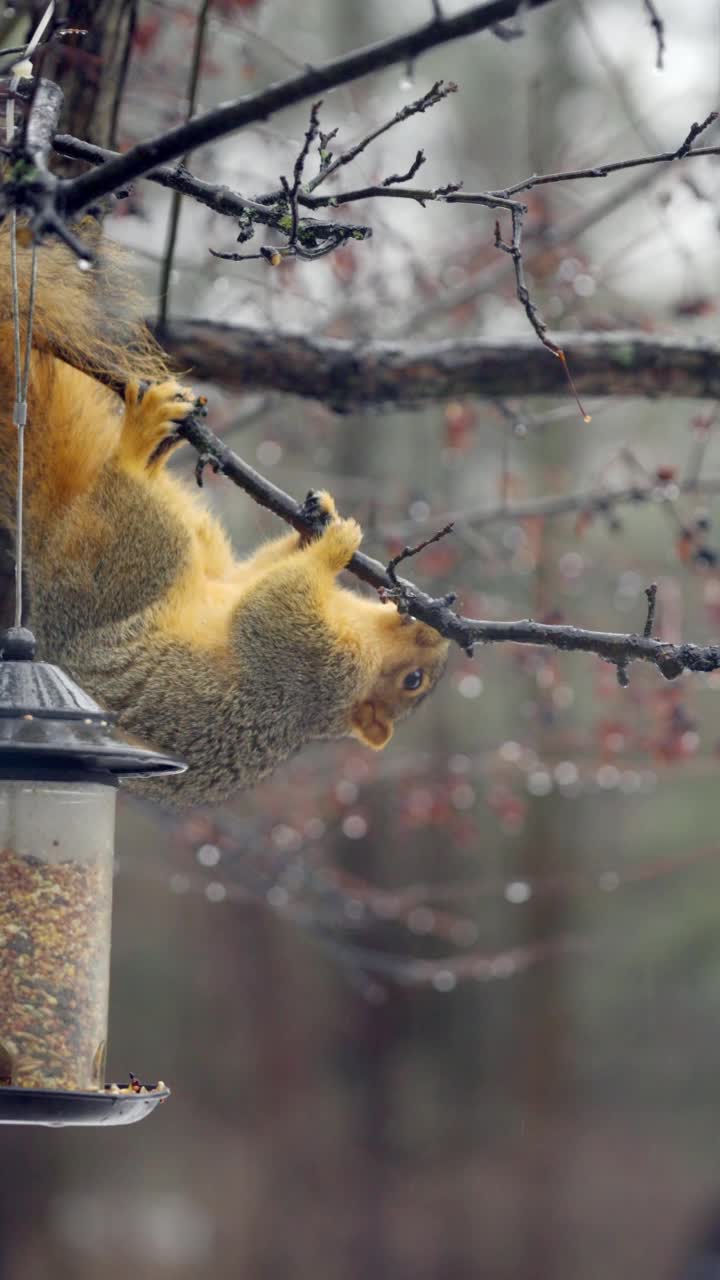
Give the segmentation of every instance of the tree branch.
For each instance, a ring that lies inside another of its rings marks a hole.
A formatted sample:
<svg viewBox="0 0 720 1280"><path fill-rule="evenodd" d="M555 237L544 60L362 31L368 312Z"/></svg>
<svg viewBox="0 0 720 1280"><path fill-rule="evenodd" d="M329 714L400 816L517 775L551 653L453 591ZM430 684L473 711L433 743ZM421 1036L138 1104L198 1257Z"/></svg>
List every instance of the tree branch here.
<svg viewBox="0 0 720 1280"><path fill-rule="evenodd" d="M396 602L401 609L429 625L470 653L476 644L508 642L554 648L566 652L574 651L592 653L617 666L621 684L626 685L629 662L640 660L654 665L666 679L674 679L684 671L709 672L720 668L720 646L673 645L642 635L592 631L564 625L539 623L531 619L498 622L467 618L456 613L451 606L454 597L433 598L407 581L390 573L377 561L358 551L347 566L350 572ZM201 466L209 464L253 496L255 501L273 511L299 530L313 533L314 529L301 508L291 497L265 479L218 439L203 422L193 417L178 425L178 433L189 441L199 454Z"/></svg>
<svg viewBox="0 0 720 1280"><path fill-rule="evenodd" d="M521 244L527 207L509 197L515 192L542 184L601 177L620 169L665 163L691 156L715 154L720 148L691 149L693 143L717 118L717 112L711 112L702 122L693 124L678 150L586 169L535 175L505 192L471 193L461 191L459 182L429 189L393 185L410 180L424 161L424 153L420 150L406 175L393 175L377 185L319 197L310 193L336 169L350 162L378 135L403 120L434 105L456 87L436 82L431 89L334 161L327 147L337 130L322 135L317 114L320 103L315 103L304 145L296 161L293 187L283 178L281 190L263 194L252 202L223 188L199 182L181 165L174 169L162 168L146 175L174 189L176 206L180 191L225 214L236 213L240 228L238 239L244 242L253 236L256 223L275 227L290 237L286 249L261 248L259 253L211 252L217 257L235 261L265 257L276 266L283 256L294 255L311 260L324 255L350 240L364 240L372 234L371 228L337 223L317 223L312 219L300 219L299 205L311 208L334 207L371 198L410 199L424 206L427 200L471 204L510 210L512 223L512 242L504 243L498 222L495 228L495 245L511 257L515 271L517 296L541 342L560 360L564 375L575 394L584 419L590 421L583 408L562 347L549 337L547 325L528 290ZM72 154L111 165L122 157L106 158L112 154L88 147L76 140L64 138L58 149ZM320 139L320 173L303 188L300 180L308 151L317 135ZM164 308L160 316L160 329L165 324ZM169 254L166 260L166 274L169 270Z"/></svg>
<svg viewBox="0 0 720 1280"><path fill-rule="evenodd" d="M320 172L306 186L307 192L312 192L341 167L349 164L374 141L392 128L413 116L424 113L428 108L435 105L451 94L457 92L457 85L452 82L446 83L439 79L428 91L415 101L406 105L390 119L373 129L357 143L335 158L325 148L325 155L321 157ZM422 162L416 162L415 173ZM397 178L392 181L401 181L408 180Z"/></svg>
<svg viewBox="0 0 720 1280"><path fill-rule="evenodd" d="M65 183L63 189L63 211L68 218L76 215L89 204L127 184L156 167L252 123L266 119L275 112L370 73L416 57L429 49L490 28L497 22L515 15L520 7L521 0L487 0L451 17L436 18L410 31L341 56L316 68L309 68L298 75L205 113L154 138L141 142L123 155L98 169ZM522 0L524 7L540 8L551 0Z"/></svg>
<svg viewBox="0 0 720 1280"><path fill-rule="evenodd" d="M665 47L664 24L658 13L653 0L643 0L650 24L655 34L657 50L656 61L656 70L663 70Z"/></svg>
<svg viewBox="0 0 720 1280"><path fill-rule="evenodd" d="M173 195L166 236L166 241L161 275L158 292L159 296L158 324L160 328L164 327L168 312L172 271L179 229L182 193L176 190ZM210 0L201 0L200 10L197 18L189 86L187 112L185 117L189 120L195 115L210 4ZM183 165L187 158L183 157Z"/></svg>
<svg viewBox="0 0 720 1280"><path fill-rule="evenodd" d="M231 390L270 389L322 401L340 413L359 406L401 406L414 409L445 400L472 396L489 398L519 395L566 395L567 383L560 361L551 357L533 337L501 341L486 339L431 342L356 343L193 320L172 320L162 335L163 344L180 367L191 367L197 379L216 382ZM658 338L634 332L556 334L557 341L567 355L579 393L594 396L631 396L700 398L720 396L720 342L701 339Z"/></svg>
<svg viewBox="0 0 720 1280"><path fill-rule="evenodd" d="M614 173L639 167L666 164L691 157L716 156L720 154L720 146L692 147L692 143L700 134L717 120L719 114L713 110L701 123L694 123L680 147L673 151L661 152L620 161L610 162L575 170L567 170L541 175L534 174L530 177L507 188L486 193L486 197L493 196L508 199L515 195L542 185L547 185L569 181L604 178Z"/></svg>
<svg viewBox="0 0 720 1280"><path fill-rule="evenodd" d="M482 192L459 191L456 183L434 188L396 188L378 184L327 195L318 195L311 191L298 192L298 204L307 209L316 210L372 198L408 199L420 203L435 201L450 204L471 204L510 210L521 207L511 196L538 186L605 177L629 169L667 164L682 159L720 156L720 146L692 147L691 142L718 117L714 111L699 125L694 125L680 147L675 150L573 170L567 170L541 175L535 174L508 188ZM251 211L255 221L272 225L274 221L272 204L283 192L273 191L254 199L232 191L225 186L207 183L195 177L182 167L158 165L132 177L141 177L191 197L222 215L238 216ZM53 139L53 148L58 154L102 167L125 158L122 154L83 141L63 133ZM617 198L622 199L633 192L633 188Z"/></svg>
<svg viewBox="0 0 720 1280"><path fill-rule="evenodd" d="M188 196L203 205L224 216L240 219L245 226L249 219L252 224L278 227L288 208L280 191L281 203L265 203L267 196L259 200L246 197L221 184L211 184L195 177L181 164L176 167L162 166L141 176L177 193ZM100 165L118 158L119 154L82 141L69 135L57 135L52 145L58 154ZM311 228L311 220L307 218L304 222L306 234L311 239L313 231L318 242L334 240L336 244L352 239L357 241L364 240L371 235L370 227L337 221L324 224L318 222ZM265 256L261 254L239 255L217 253L215 256L233 259ZM304 204L302 196L298 196L298 204Z"/></svg>
<svg viewBox="0 0 720 1280"><path fill-rule="evenodd" d="M271 221L271 210L264 204L254 199L240 195L224 185L207 183L195 177L182 166L158 166L141 175L146 179L171 190L187 195L216 212L231 217L238 217L248 210L259 220ZM53 149L60 155L84 161L95 166L102 166L122 157L122 153L107 149L66 134L57 134L53 140Z"/></svg>
<svg viewBox="0 0 720 1280"><path fill-rule="evenodd" d="M357 551L347 566L349 571L396 603L400 609L423 621L472 655L475 644L507 642L595 654L617 667L619 683L624 687L628 682L627 668L631 662L640 660L654 665L666 679L674 679L685 671L710 672L720 668L720 646L674 645L643 635L592 631L564 625L539 623L531 619L499 622L468 618L457 614L452 607L456 596L432 597L409 582L390 573L376 560ZM314 534L317 530L300 505L247 464L212 433L200 417L192 416L177 425L178 435L186 439L198 453L197 476L200 484L204 467L209 465L249 493L258 504L272 511L300 531ZM72 363L73 354L57 349L55 355Z"/></svg>

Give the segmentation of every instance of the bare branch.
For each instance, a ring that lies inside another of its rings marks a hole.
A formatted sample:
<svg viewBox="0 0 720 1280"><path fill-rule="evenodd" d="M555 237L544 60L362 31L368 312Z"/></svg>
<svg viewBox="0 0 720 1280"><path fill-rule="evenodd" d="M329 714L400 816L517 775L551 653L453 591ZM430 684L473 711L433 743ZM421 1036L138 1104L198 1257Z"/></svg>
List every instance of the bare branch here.
<svg viewBox="0 0 720 1280"><path fill-rule="evenodd" d="M387 574L396 585L398 581L396 571L398 565L407 559L416 556L429 546L441 540L453 531L453 523L449 522L437 532L413 547L405 546L400 553L391 558L386 567Z"/></svg>
<svg viewBox="0 0 720 1280"><path fill-rule="evenodd" d="M435 599L405 580L389 575L383 565L358 551L347 565L350 572L394 600L400 609L423 621L471 654L476 644L507 642L595 654L616 666L621 684L627 684L627 668L632 661L643 661L655 665L666 679L674 679L685 671L710 672L720 668L720 645L667 644L647 636L593 631L557 624L547 624L528 619L498 622L463 617L454 612L452 593ZM314 526L305 509L246 463L211 432L201 417L194 415L178 424L177 433L188 441L198 452L197 477L201 483L203 467L209 465L249 493L258 504L272 511L301 532L314 533ZM77 355L56 346L54 354L72 364L78 359ZM539 353L541 349L533 342L531 349Z"/></svg>
<svg viewBox="0 0 720 1280"><path fill-rule="evenodd" d="M666 679L674 679L684 671L709 672L720 668L720 646L674 645L643 635L592 631L559 624L547 624L528 619L498 622L461 617L452 609L453 595L434 598L403 579L390 575L380 563L358 551L346 567L355 575L395 601L401 609L429 625L471 654L476 644L507 642L555 648L564 652L574 651L592 653L617 666L623 673L622 684L627 682L626 670L630 662L640 660L654 665ZM192 417L178 425L178 433L189 441L198 452L202 463L208 463L251 495L261 505L273 511L301 532L313 532L313 526L302 506L281 490L267 481L212 434L203 421Z"/></svg>
<svg viewBox="0 0 720 1280"><path fill-rule="evenodd" d="M427 92L413 102L405 106L389 120L370 132L359 142L344 152L338 157L321 166L319 174L307 184L306 191L308 195L341 167L350 163L376 139L397 125L437 104L449 95L457 91L457 85L451 82L447 84L441 80L436 82Z"/></svg>
<svg viewBox="0 0 720 1280"><path fill-rule="evenodd" d="M390 190L379 185L332 195L317 195L307 191L299 194L299 204L308 209L333 207L355 200L387 196L422 201L441 200L448 204L478 204L491 208L508 208L519 207L511 196L538 186L570 181L603 178L626 169L667 164L679 159L720 156L720 146L691 147L687 137L678 149L580 169L560 171L543 175L534 175L507 188L483 192L459 192L456 185L429 189L407 188L400 191ZM137 175L190 196L217 212L232 217L250 211L258 222L273 223L272 211L268 206L279 193L273 192L256 199L246 197L221 185L210 184L194 177L184 169L159 165ZM59 154L102 166L124 158L121 154L82 141L69 135L56 135L52 148ZM691 142L718 117L713 111L702 124L694 124L688 135Z"/></svg>
<svg viewBox="0 0 720 1280"><path fill-rule="evenodd" d="M532 245L535 249L573 243L589 229L626 204L640 192L645 191L658 181L662 173L660 168L642 170L621 188L605 194L600 200L561 222L549 225L542 221L528 227L524 235L525 247ZM425 298L420 306L403 315L390 332L417 334L441 313L446 313L472 302L482 295L498 287L506 273L507 260L498 258L490 265L485 267L457 286L441 289L433 300Z"/></svg>
<svg viewBox="0 0 720 1280"><path fill-rule="evenodd" d="M685 142L679 149L669 152L663 152L616 162L606 163L582 169L562 171L544 175L534 175L508 188L486 193L486 195L507 198L538 186L569 181L604 178L613 173L642 166L669 163L680 158L715 156L720 155L720 147L715 146L685 149ZM691 136L697 137L700 132L712 122L712 117L718 113L712 113L702 125L692 126L698 131Z"/></svg>
<svg viewBox="0 0 720 1280"><path fill-rule="evenodd" d="M224 185L207 183L195 177L182 165L155 167L142 175L142 177L166 188L187 195L216 212L231 217L238 217L247 211L252 212L258 221L263 219L270 224L272 216L268 207L257 200L240 195ZM57 134L52 141L53 149L60 155L84 161L95 166L101 166L121 158L121 153L106 149L66 134Z"/></svg>
<svg viewBox="0 0 720 1280"><path fill-rule="evenodd" d="M241 225L248 226L250 236L256 224L277 228L287 213L287 201L281 189L277 194L279 203L273 204L243 196L220 184L209 184L195 177L180 164L176 167L164 166L142 176L159 185L192 198L221 215L241 219ZM327 223L310 218L303 218L301 230L305 257L319 256L350 240L363 241L372 234L371 228L364 225L335 221ZM60 154L87 161L93 164L102 164L120 155L66 135L59 135L54 140L54 149ZM249 258L268 257L268 250L252 254L222 253L210 249L214 256L230 260L241 260ZM306 203L300 194L298 203Z"/></svg>
<svg viewBox="0 0 720 1280"><path fill-rule="evenodd" d="M425 159L421 150L405 175L393 175L376 185L326 196L312 194L310 183L303 189L300 178L309 148L320 129L315 119L297 161L292 190L286 181L281 189L252 200L193 178L181 165L178 169L161 168L143 176L192 196L220 213L238 216L241 240L250 239L257 223L281 229L287 234L286 222L288 206L291 217L289 246L275 251L260 250L260 254L221 253L211 250L216 256L235 261L263 256L275 264L289 252L310 260L323 256L350 240L364 240L372 233L369 227L336 223L324 223L299 217L298 206L314 209L330 207L372 198L411 199L423 205L429 200L509 209L512 219L512 244L504 244L496 227L496 245L512 256L518 296L540 340L560 358L571 386L572 382L561 348L547 337L546 326L528 293L520 244L526 207L510 197L513 193L542 184L604 176L619 169L719 153L720 148L692 148L692 143L718 116L714 111L702 123L693 125L678 151L586 169L532 177L504 192L467 193L461 190L458 182L428 190L394 185L411 179ZM314 182L316 186L341 165L347 163L375 137L401 120L436 103L455 87L436 82L433 88L334 162L321 150L321 169ZM115 155L66 137L56 140L56 149L65 154L85 158L94 163L114 163ZM320 135L326 145L332 134Z"/></svg>
<svg viewBox="0 0 720 1280"><path fill-rule="evenodd" d="M502 240L499 221L495 223L495 246L507 254L512 258L516 280L516 293L530 323L541 342L557 357L561 354L560 348L547 336L547 325L535 304L531 299L526 281L521 247L523 224L523 215L519 208L513 207L512 212L512 242L508 244Z"/></svg>
<svg viewBox="0 0 720 1280"><path fill-rule="evenodd" d="M383 180L381 186L386 187L399 183L408 182L417 173L419 169L426 161L426 157L423 150L419 149L416 154L415 159L406 173L402 175L396 174L389 176Z"/></svg>
<svg viewBox="0 0 720 1280"><path fill-rule="evenodd" d="M63 185L64 213L73 216L102 196L114 191L160 165L245 126L267 118L277 111L373 72L417 56L430 49L491 27L497 22L515 15L522 4L534 9L546 5L551 0L487 0L451 17L442 17L394 37L341 56L316 68L312 68L254 94L250 94L201 115L156 137L140 143L118 158Z"/></svg>
<svg viewBox="0 0 720 1280"><path fill-rule="evenodd" d="M718 116L718 111L711 111L703 121L693 123L685 139L676 152L676 158L680 159L685 157L690 153L692 145L696 138L702 134L707 128L717 120Z"/></svg>
<svg viewBox="0 0 720 1280"><path fill-rule="evenodd" d="M651 637L655 617L657 598L657 583L651 583L649 587L645 589L645 593L648 603L647 618L644 626L643 635L646 638Z"/></svg>
<svg viewBox="0 0 720 1280"><path fill-rule="evenodd" d="M180 218L182 195L177 189L174 193L170 212L162 270L159 286L159 300L158 323L160 328L164 327L167 319L171 278ZM202 58L205 41L210 0L202 0L196 23L195 35L188 98L187 120L192 119L196 108ZM182 163L186 162L188 156L184 156Z"/></svg>
<svg viewBox="0 0 720 1280"><path fill-rule="evenodd" d="M196 377L237 391L272 390L320 400L341 413L357 406L420 408L429 404L467 397L497 398L517 395L519 387L525 395L565 395L567 383L560 360L550 360L534 337L509 340L472 339L431 342L388 342L358 343L192 320L173 320L161 338L179 367L193 367ZM574 384L581 395L716 398L720 393L720 343L708 340L661 338L634 331L554 335L572 367Z"/></svg>
<svg viewBox="0 0 720 1280"><path fill-rule="evenodd" d="M330 196L313 197L301 197L300 203L311 208L336 207L361 200L379 198L404 199L412 200L422 205L432 201L451 204L458 203L484 206L488 208L525 211L525 206L517 202L494 193L466 193L460 190L462 183L453 183L435 188L402 188L388 187L387 180L383 183L355 189Z"/></svg>
<svg viewBox="0 0 720 1280"><path fill-rule="evenodd" d="M301 149L294 164L292 188L285 179L281 179L283 191L286 196L290 211L291 222L288 239L288 246L292 249L298 249L298 200L305 163L312 143L319 134L319 118L318 113L322 103L319 99L311 108L310 118Z"/></svg>
<svg viewBox="0 0 720 1280"><path fill-rule="evenodd" d="M664 24L657 11L654 0L643 0L645 8L647 12L651 26L655 32L657 48L656 67L659 70L663 70L664 64L663 60L665 51Z"/></svg>

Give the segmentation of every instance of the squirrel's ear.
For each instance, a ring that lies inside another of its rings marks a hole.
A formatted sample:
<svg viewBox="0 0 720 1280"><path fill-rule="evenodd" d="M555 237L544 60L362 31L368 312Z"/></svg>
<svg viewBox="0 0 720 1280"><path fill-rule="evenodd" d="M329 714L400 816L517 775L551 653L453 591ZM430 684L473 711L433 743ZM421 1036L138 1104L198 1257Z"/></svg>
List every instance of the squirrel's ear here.
<svg viewBox="0 0 720 1280"><path fill-rule="evenodd" d="M369 699L355 705L352 710L351 717L352 735L368 746L375 750L380 750L386 746L393 733L393 723L386 709L382 706Z"/></svg>

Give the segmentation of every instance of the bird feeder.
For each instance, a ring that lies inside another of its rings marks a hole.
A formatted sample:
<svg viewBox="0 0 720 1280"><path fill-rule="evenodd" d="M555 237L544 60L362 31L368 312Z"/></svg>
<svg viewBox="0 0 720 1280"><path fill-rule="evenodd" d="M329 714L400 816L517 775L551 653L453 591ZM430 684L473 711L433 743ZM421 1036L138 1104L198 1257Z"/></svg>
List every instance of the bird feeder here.
<svg viewBox="0 0 720 1280"><path fill-rule="evenodd" d="M126 741L114 727L114 719L55 665L32 661L35 641L29 631L16 627L0 636L0 822L0 1123L72 1125L127 1124L142 1118L169 1094L163 1086L141 1086L134 1077L128 1089L105 1085L116 791L120 778L181 772L183 763Z"/></svg>

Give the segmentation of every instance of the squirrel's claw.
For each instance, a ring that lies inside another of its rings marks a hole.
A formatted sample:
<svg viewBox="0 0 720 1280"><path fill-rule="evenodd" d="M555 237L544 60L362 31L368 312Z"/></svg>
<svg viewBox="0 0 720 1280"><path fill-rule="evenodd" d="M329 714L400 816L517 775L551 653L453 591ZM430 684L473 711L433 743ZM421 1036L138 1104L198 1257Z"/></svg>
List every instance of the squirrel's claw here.
<svg viewBox="0 0 720 1280"><path fill-rule="evenodd" d="M300 508L300 515L312 527L301 535L301 543L304 544L320 536L330 523L339 518L334 501L330 494L323 490L309 490Z"/></svg>
<svg viewBox="0 0 720 1280"><path fill-rule="evenodd" d="M337 518L337 512L334 501L329 493L323 490L310 490L307 494L300 510L303 517L319 529L323 528L332 520Z"/></svg>
<svg viewBox="0 0 720 1280"><path fill-rule="evenodd" d="M156 384L133 382L127 384L125 398L125 411L118 450L119 459L123 465L140 467L145 470L153 470L163 465L169 456L183 442L176 425L197 410L198 404L192 391L171 380Z"/></svg>

